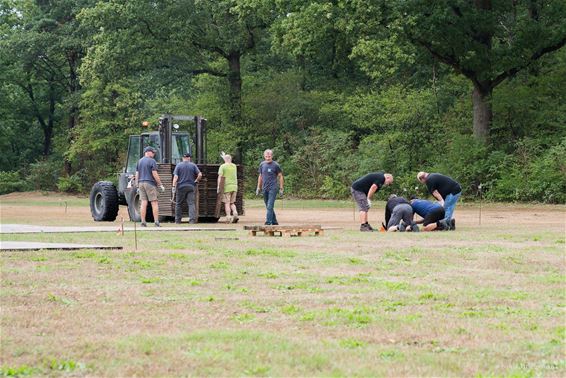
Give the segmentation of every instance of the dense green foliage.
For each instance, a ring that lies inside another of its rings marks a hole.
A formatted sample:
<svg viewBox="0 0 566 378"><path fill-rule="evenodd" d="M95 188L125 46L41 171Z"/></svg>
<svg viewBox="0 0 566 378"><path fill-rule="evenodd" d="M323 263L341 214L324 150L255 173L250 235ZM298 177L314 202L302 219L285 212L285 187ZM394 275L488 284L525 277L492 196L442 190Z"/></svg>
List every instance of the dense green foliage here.
<svg viewBox="0 0 566 378"><path fill-rule="evenodd" d="M288 195L329 198L347 197L350 181L370 171L384 170L395 174L395 184L385 192L423 192L415 177L419 170L439 171L460 180L467 198L476 198L481 183L483 195L494 200L566 203L566 49L566 4L562 1L377 1L349 0L287 1L251 0L185 1L0 0L0 145L4 153L0 157L0 170L7 181L2 190L42 189L85 192L98 180L111 179L123 166L128 135L140 132L142 120L155 120L161 113L198 114L208 118L208 159L218 163L220 150L238 154L245 165L250 189L255 186L256 169L264 149L272 148L286 175Z"/></svg>

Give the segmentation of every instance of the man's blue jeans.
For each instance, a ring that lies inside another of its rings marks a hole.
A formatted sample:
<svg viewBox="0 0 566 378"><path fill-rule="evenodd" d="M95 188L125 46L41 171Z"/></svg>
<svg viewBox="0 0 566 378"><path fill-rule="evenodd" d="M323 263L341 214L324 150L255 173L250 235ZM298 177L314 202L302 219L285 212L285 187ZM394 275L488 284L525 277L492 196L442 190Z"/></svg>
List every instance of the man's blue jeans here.
<svg viewBox="0 0 566 378"><path fill-rule="evenodd" d="M450 194L445 198L444 202L445 216L445 220L448 222L452 219L456 204L459 199L461 195L461 191L460 193L454 194Z"/></svg>
<svg viewBox="0 0 566 378"><path fill-rule="evenodd" d="M278 187L275 187L270 190L266 191L266 190L263 191L263 195L265 204L267 210L266 219L266 225L274 225L278 224L276 216L274 210L274 205L279 189Z"/></svg>

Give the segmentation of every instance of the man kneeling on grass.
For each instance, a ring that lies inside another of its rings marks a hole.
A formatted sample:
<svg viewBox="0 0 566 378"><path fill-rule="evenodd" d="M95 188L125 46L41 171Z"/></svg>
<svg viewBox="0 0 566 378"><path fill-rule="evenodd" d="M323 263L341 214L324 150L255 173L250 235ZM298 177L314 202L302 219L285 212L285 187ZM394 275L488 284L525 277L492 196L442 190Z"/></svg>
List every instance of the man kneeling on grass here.
<svg viewBox="0 0 566 378"><path fill-rule="evenodd" d="M450 230L445 220L445 210L439 203L417 198L416 196L412 196L410 202L414 212L424 219L422 219L415 222L417 224L423 223L423 231L446 230Z"/></svg>
<svg viewBox="0 0 566 378"><path fill-rule="evenodd" d="M387 231L392 232L401 231L399 232L409 231L418 232L419 230L417 225L413 221L413 209L408 201L403 197L399 197L395 194L391 194L387 202L385 212L385 222Z"/></svg>

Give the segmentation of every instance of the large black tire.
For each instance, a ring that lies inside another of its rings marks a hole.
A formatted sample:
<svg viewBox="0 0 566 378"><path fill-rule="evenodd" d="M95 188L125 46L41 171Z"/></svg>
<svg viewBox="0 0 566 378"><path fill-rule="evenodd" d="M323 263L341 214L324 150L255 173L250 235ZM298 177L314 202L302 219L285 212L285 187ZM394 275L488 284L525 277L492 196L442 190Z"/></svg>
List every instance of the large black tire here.
<svg viewBox="0 0 566 378"><path fill-rule="evenodd" d="M141 202L140 197L137 190L133 189L126 192L125 196L127 201L128 207L128 212L130 220L134 222L141 222ZM152 208L151 203L148 203L146 214L146 222L152 222L154 221Z"/></svg>
<svg viewBox="0 0 566 378"><path fill-rule="evenodd" d="M116 188L112 182L102 181L93 185L90 194L90 207L92 216L95 221L114 221L117 217L119 206L118 194Z"/></svg>

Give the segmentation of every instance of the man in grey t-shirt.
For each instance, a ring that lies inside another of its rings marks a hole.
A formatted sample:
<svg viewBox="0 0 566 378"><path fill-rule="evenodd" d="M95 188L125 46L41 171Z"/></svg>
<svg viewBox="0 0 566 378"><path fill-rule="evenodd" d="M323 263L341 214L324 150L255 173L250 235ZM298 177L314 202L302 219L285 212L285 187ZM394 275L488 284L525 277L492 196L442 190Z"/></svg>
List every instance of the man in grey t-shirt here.
<svg viewBox="0 0 566 378"><path fill-rule="evenodd" d="M273 154L272 150L268 149L264 151L264 161L260 163L258 171L258 180L256 192L258 196L261 190L263 194L264 200L267 211L265 225L279 225L274 210L274 205L278 192L282 197L283 193L284 180L281 168L277 162L273 161Z"/></svg>
<svg viewBox="0 0 566 378"><path fill-rule="evenodd" d="M138 188L141 201L141 206L140 210L141 216L141 226L146 228L146 215L148 202L151 202L154 219L156 227L160 227L159 218L159 211L157 185L163 193L165 189L157 171L157 165L154 159L156 150L153 147L149 146L144 149L144 156L138 162L136 167L135 182Z"/></svg>
<svg viewBox="0 0 566 378"><path fill-rule="evenodd" d="M183 156L183 161L176 165L173 174L172 192L176 196L175 219L175 223L180 224L182 216L182 204L186 201L188 205L189 215L189 223L193 224L196 223L197 218L195 200L196 187L202 176L202 174L196 164L191 162L191 154L186 152Z"/></svg>

